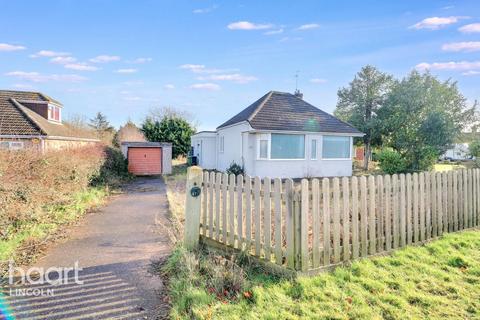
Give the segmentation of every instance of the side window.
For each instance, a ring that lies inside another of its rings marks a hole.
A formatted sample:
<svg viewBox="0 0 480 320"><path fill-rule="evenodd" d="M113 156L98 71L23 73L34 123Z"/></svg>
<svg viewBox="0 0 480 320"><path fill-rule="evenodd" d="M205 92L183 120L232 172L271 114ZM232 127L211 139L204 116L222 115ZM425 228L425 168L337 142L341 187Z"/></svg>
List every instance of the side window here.
<svg viewBox="0 0 480 320"><path fill-rule="evenodd" d="M316 160L317 158L317 141L318 140L314 139L312 140L311 141L311 160Z"/></svg>
<svg viewBox="0 0 480 320"><path fill-rule="evenodd" d="M262 140L264 139L260 140L259 141L259 154L258 158L261 159L268 159L268 140Z"/></svg>

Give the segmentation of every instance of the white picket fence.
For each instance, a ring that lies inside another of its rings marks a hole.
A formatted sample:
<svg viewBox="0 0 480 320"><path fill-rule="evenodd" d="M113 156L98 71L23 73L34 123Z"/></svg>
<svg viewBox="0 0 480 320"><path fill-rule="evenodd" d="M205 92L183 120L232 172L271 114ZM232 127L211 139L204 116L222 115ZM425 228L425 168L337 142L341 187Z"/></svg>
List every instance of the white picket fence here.
<svg viewBox="0 0 480 320"><path fill-rule="evenodd" d="M480 169L441 172L426 172L410 174L314 179L304 179L297 185L290 179L285 180L244 176L237 176L211 172L205 172L197 176L196 184L202 188L194 210L187 204L194 199L189 193L187 197L186 228L190 228L190 238L198 241L199 237L209 244L220 245L241 250L263 260L298 271L316 271L347 261L392 250L438 237L444 233L457 231L478 226L480 213ZM193 179L189 179L191 188Z"/></svg>

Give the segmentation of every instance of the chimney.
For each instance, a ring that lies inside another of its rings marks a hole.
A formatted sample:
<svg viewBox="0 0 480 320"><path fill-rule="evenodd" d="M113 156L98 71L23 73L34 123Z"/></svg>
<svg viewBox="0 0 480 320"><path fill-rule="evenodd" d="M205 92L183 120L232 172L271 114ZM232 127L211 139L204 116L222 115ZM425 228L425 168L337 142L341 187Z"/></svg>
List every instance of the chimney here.
<svg viewBox="0 0 480 320"><path fill-rule="evenodd" d="M294 93L295 96L303 100L303 93L300 92L300 90L296 89Z"/></svg>

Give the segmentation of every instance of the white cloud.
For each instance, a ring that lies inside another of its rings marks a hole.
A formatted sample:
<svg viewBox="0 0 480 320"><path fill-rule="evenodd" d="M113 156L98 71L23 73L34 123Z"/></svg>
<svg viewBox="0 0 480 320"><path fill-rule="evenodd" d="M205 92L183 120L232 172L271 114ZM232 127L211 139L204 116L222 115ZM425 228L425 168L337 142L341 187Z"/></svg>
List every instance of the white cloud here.
<svg viewBox="0 0 480 320"><path fill-rule="evenodd" d="M205 77L200 77L197 79L204 81L204 80L217 81L231 81L236 83L240 83L242 84L247 83L258 80L257 78L253 76L249 76L236 73L234 74L216 74Z"/></svg>
<svg viewBox="0 0 480 320"><path fill-rule="evenodd" d="M121 57L117 56L104 55L100 55L96 57L89 60L90 62L97 63L106 63L115 61L119 61Z"/></svg>
<svg viewBox="0 0 480 320"><path fill-rule="evenodd" d="M220 90L220 86L216 84L212 83L199 83L197 84L193 84L189 87L192 89L198 89L202 90L215 91Z"/></svg>
<svg viewBox="0 0 480 320"><path fill-rule="evenodd" d="M94 66L86 64L87 63L69 63L64 65L65 68L80 71L94 71L98 70L98 68Z"/></svg>
<svg viewBox="0 0 480 320"><path fill-rule="evenodd" d="M469 24L461 27L460 29L459 27L459 31L463 33L480 33L480 23L472 23L474 24Z"/></svg>
<svg viewBox="0 0 480 320"><path fill-rule="evenodd" d="M125 96L127 97L122 97L123 100L128 101L138 101L142 100L141 97L135 96Z"/></svg>
<svg viewBox="0 0 480 320"><path fill-rule="evenodd" d="M227 27L228 29L233 30L262 30L274 28L272 24L258 24L246 21L237 21L239 22L230 23Z"/></svg>
<svg viewBox="0 0 480 320"><path fill-rule="evenodd" d="M135 59L131 61L130 62L130 63L139 64L147 63L152 61L153 59L151 58L142 57Z"/></svg>
<svg viewBox="0 0 480 320"><path fill-rule="evenodd" d="M14 45L5 43L0 43L0 52L8 52L22 50L26 49L26 47L18 45Z"/></svg>
<svg viewBox="0 0 480 320"><path fill-rule="evenodd" d="M320 84L326 83L327 81L326 79L318 78L314 78L310 79L310 81L311 83Z"/></svg>
<svg viewBox="0 0 480 320"><path fill-rule="evenodd" d="M432 17L426 18L419 22L411 26L410 27L410 28L419 29L425 29L436 30L448 25L456 23L461 20L463 19L467 19L470 17L464 16L450 16L448 17Z"/></svg>
<svg viewBox="0 0 480 320"><path fill-rule="evenodd" d="M127 74L135 73L139 70L138 69L132 68L127 68L125 69L120 69L116 70L116 73Z"/></svg>
<svg viewBox="0 0 480 320"><path fill-rule="evenodd" d="M5 75L15 77L24 80L34 82L46 82L50 81L73 82L78 82L88 80L85 77L73 74L64 74L60 75L56 74L46 75L35 72L12 71L5 74Z"/></svg>
<svg viewBox="0 0 480 320"><path fill-rule="evenodd" d="M50 59L50 62L56 64L60 64L64 65L65 64L69 64L74 63L77 59L73 57L69 56L59 56Z"/></svg>
<svg viewBox="0 0 480 320"><path fill-rule="evenodd" d="M205 65L197 64L185 64L178 67L181 69L183 69L191 71L191 72L201 74L199 73L208 74L225 72L228 70L215 69L207 68L206 67Z"/></svg>
<svg viewBox="0 0 480 320"><path fill-rule="evenodd" d="M29 84L14 84L12 87L19 89L33 89L33 86Z"/></svg>
<svg viewBox="0 0 480 320"><path fill-rule="evenodd" d="M480 71L470 70L469 71L463 72L462 75L467 76L480 75Z"/></svg>
<svg viewBox="0 0 480 320"><path fill-rule="evenodd" d="M280 34L284 32L284 30L285 29L281 28L280 29L268 31L263 34L266 35L271 35Z"/></svg>
<svg viewBox="0 0 480 320"><path fill-rule="evenodd" d="M168 90L172 90L176 88L175 87L173 84L166 84L165 86L164 84L164 89Z"/></svg>
<svg viewBox="0 0 480 320"><path fill-rule="evenodd" d="M423 63L417 64L415 68L419 70L465 70L480 69L480 61L460 61L458 62L447 62Z"/></svg>
<svg viewBox="0 0 480 320"><path fill-rule="evenodd" d="M65 56L69 56L70 54L71 53L63 52L59 52L48 50L42 50L34 54L30 55L31 58L44 57L54 57Z"/></svg>
<svg viewBox="0 0 480 320"><path fill-rule="evenodd" d="M296 29L298 30L306 30L315 29L320 27L320 25L315 23L309 23L311 24L307 24L301 25L301 26Z"/></svg>
<svg viewBox="0 0 480 320"><path fill-rule="evenodd" d="M213 5L213 6L205 8L201 8L193 10L192 12L195 14L203 14L211 12L219 7L217 5Z"/></svg>
<svg viewBox="0 0 480 320"><path fill-rule="evenodd" d="M457 42L444 44L442 47L442 50L447 51L453 51L457 52L460 51L469 52L476 51L480 51L480 41L475 41L477 42L470 41L472 42Z"/></svg>

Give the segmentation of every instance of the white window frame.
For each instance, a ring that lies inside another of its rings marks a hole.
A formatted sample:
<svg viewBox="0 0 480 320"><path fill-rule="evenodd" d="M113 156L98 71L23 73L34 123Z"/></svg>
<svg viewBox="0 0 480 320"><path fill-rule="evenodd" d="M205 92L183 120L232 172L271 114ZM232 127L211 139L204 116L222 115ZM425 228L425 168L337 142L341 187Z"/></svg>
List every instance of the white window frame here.
<svg viewBox="0 0 480 320"><path fill-rule="evenodd" d="M48 116L48 120L54 122L59 122L59 124L62 120L62 108L56 105L52 104L48 104L48 110L47 112ZM59 120L55 119L55 111L58 110L58 119Z"/></svg>
<svg viewBox="0 0 480 320"><path fill-rule="evenodd" d="M220 136L219 139L219 153L224 153L224 136Z"/></svg>
<svg viewBox="0 0 480 320"><path fill-rule="evenodd" d="M271 156L271 133L269 136L269 153L268 151L269 160L276 161L305 161L307 157L307 145L306 147L307 141L307 136L306 134L298 133L288 133L274 132L274 134L294 135L299 135L304 136L304 151L303 158L296 158L292 159L286 158L287 159L281 158L280 159L278 158L272 159Z"/></svg>
<svg viewBox="0 0 480 320"><path fill-rule="evenodd" d="M25 149L25 143L22 141L0 141L0 143L4 144L8 144L7 150L20 150ZM18 146L13 146L16 144Z"/></svg>
<svg viewBox="0 0 480 320"><path fill-rule="evenodd" d="M352 158L352 147L353 143L352 139L354 139L350 136L346 136L340 135L331 134L333 135L323 135L321 141L322 141L321 152L321 159L325 161L329 161L331 160L335 161L342 160L351 160ZM345 158L325 158L323 155L324 146L324 142L323 141L325 137L345 137L349 138L349 157Z"/></svg>
<svg viewBox="0 0 480 320"><path fill-rule="evenodd" d="M270 137L266 135L261 135L257 140L257 160L269 160L270 156ZM266 157L261 157L261 145L262 141L265 141L267 144L267 153Z"/></svg>
<svg viewBox="0 0 480 320"><path fill-rule="evenodd" d="M316 138L310 140L310 160L317 160L318 158L318 139ZM313 146L315 143L315 153L313 153Z"/></svg>

